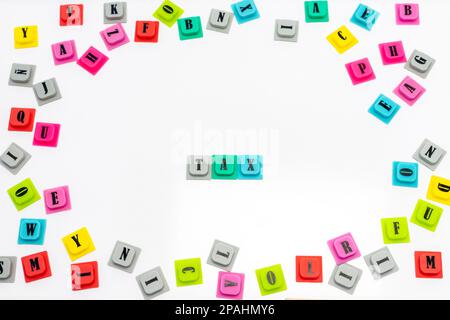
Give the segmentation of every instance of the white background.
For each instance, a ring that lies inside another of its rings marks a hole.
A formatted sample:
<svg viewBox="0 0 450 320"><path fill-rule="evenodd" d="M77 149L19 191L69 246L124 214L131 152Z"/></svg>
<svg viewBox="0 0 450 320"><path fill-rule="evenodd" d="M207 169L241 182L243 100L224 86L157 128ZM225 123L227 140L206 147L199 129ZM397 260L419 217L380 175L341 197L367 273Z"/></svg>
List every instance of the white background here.
<svg viewBox="0 0 450 320"><path fill-rule="evenodd" d="M418 199L425 197L431 171L420 165L419 189L392 187L391 182L392 161L412 161L411 156L425 137L450 151L449 118L449 2L444 0L420 1L421 26L399 26L395 24L394 1L364 1L382 14L371 33L348 22L359 1L329 1L330 23L304 23L303 0L257 0L261 19L240 26L234 21L229 35L204 30L203 39L179 41L177 28L160 27L160 41L156 44L131 43L108 53L98 33L103 29L103 1L85 1L85 21L83 27L59 27L59 3L51 0L2 0L0 7L0 73L3 79L0 91L0 147L2 151L12 142L17 142L34 156L17 177L0 169L0 255L22 256L48 249L53 274L50 278L26 285L19 265L15 284L0 284L0 298L123 299L142 299L134 276L157 266L162 267L171 289L162 299L215 299L218 269L205 264L214 239L219 239L241 247L233 271L246 273L245 299L450 298L448 271L450 267L449 217L447 206L435 234L410 224L411 243L389 246L401 271L378 282L373 279L362 258L350 262L365 271L353 297L327 285L334 263L325 241L347 232L352 233L363 255L383 247L380 219L385 217L410 216ZM62 123L58 149L32 147L32 133L7 132L10 107L37 107L32 89L7 86L7 80L12 62L37 64L36 82L56 76L64 99L38 108L36 120ZM265 158L264 181L185 181L185 156L193 153L262 154ZM97 250L76 262L98 260L100 268L100 288L74 293L70 288L70 261L61 241L62 237L84 226L88 228ZM39 190L64 185L70 185L73 211L47 216L41 201L18 213L6 193L7 189L30 176ZM412 108L405 104L388 127L366 111L381 92L401 103L391 92L407 74L427 88L426 94ZM438 61L426 81L405 71L402 65L382 66L377 44L402 39L408 57L415 48L425 52ZM57 67L53 65L50 46L53 42L75 39L79 56L92 44L111 58L95 78L74 63ZM278 263L282 264L289 291L266 297L260 297L254 270ZM415 279L414 250L443 251L444 280ZM143 248L133 275L108 267L106 263L117 239ZM324 284L309 284L295 282L295 255L323 255ZM173 260L202 257L204 285L176 288ZM17 241L19 219L26 218L48 218L45 246L18 246ZM231 0L175 0L185 11L184 17L200 15L204 29L211 8L230 9ZM128 22L124 27L133 41L135 20L153 20L152 14L162 1L128 0ZM343 64L364 57L370 58L377 80L353 87ZM344 23L361 42L341 56L324 38ZM34 24L39 25L39 48L15 50L13 44L13 27ZM274 22L276 18L300 20L299 43L273 42ZM450 177L450 159L446 157L436 172L439 176Z"/></svg>

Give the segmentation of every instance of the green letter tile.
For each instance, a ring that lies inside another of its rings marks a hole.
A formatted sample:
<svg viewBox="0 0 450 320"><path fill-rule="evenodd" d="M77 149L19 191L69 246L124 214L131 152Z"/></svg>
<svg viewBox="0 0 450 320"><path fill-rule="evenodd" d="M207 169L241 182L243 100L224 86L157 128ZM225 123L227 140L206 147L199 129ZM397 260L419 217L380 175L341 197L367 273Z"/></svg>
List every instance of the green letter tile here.
<svg viewBox="0 0 450 320"><path fill-rule="evenodd" d="M410 238L407 219L406 217L399 217L395 218L389 218L381 219L383 238L385 244L406 243L410 243Z"/></svg>
<svg viewBox="0 0 450 320"><path fill-rule="evenodd" d="M201 259L199 258L192 258L194 259L176 260L175 265L176 283L178 287L202 284L203 282L202 276Z"/></svg>
<svg viewBox="0 0 450 320"><path fill-rule="evenodd" d="M29 178L11 188L7 191L17 210L20 211L41 199L41 197L30 179Z"/></svg>
<svg viewBox="0 0 450 320"><path fill-rule="evenodd" d="M256 275L261 294L263 296L280 292L287 290L287 287L282 268L280 264L272 266L256 270Z"/></svg>
<svg viewBox="0 0 450 320"><path fill-rule="evenodd" d="M178 19L184 12L184 10L182 9L174 3L168 0L165 0L158 8L154 13L153 16L169 27L172 27Z"/></svg>
<svg viewBox="0 0 450 320"><path fill-rule="evenodd" d="M419 199L417 203L414 211L411 217L410 221L415 224L428 230L434 232L436 229L442 214L443 210L442 208L432 204L426 201Z"/></svg>

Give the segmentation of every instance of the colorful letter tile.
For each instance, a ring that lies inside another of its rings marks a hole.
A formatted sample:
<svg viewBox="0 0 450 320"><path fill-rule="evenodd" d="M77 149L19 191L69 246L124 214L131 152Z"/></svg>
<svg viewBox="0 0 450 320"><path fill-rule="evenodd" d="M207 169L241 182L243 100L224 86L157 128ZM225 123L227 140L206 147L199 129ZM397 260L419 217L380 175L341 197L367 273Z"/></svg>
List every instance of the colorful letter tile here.
<svg viewBox="0 0 450 320"><path fill-rule="evenodd" d="M405 65L405 69L421 77L422 78L426 78L430 72L436 61L436 60L424 53L420 51L416 50L414 50L410 57Z"/></svg>
<svg viewBox="0 0 450 320"><path fill-rule="evenodd" d="M210 156L201 156L191 155L187 157L186 174L186 180L211 180L211 161L212 161Z"/></svg>
<svg viewBox="0 0 450 320"><path fill-rule="evenodd" d="M165 0L158 8L154 13L153 16L164 24L169 27L172 27L184 12L184 10L174 3L168 0Z"/></svg>
<svg viewBox="0 0 450 320"><path fill-rule="evenodd" d="M342 26L330 34L327 38L331 45L335 48L337 52L341 54L345 52L358 43L358 41L352 33L348 30L346 26Z"/></svg>
<svg viewBox="0 0 450 320"><path fill-rule="evenodd" d="M414 153L413 158L414 159L428 168L434 171L439 165L442 160L446 154L446 151L440 147L436 144L427 139L425 139L422 143L418 150Z"/></svg>
<svg viewBox="0 0 450 320"><path fill-rule="evenodd" d="M349 294L353 294L362 275L362 270L349 264L345 263L346 264L337 265L334 269L329 280L329 285L333 286Z"/></svg>
<svg viewBox="0 0 450 320"><path fill-rule="evenodd" d="M5 151L0 157L0 164L11 173L14 175L18 174L20 171L31 158L31 155L22 148L13 142Z"/></svg>
<svg viewBox="0 0 450 320"><path fill-rule="evenodd" d="M368 59L364 58L362 59L348 63L345 66L350 77L353 85L360 84L375 79L376 77Z"/></svg>
<svg viewBox="0 0 450 320"><path fill-rule="evenodd" d="M306 282L317 283L323 281L323 277L322 258L321 256L296 256L296 282Z"/></svg>
<svg viewBox="0 0 450 320"><path fill-rule="evenodd" d="M410 242L410 237L407 219L406 217L397 217L395 218L387 218L381 219L381 223L383 238L385 244L408 243Z"/></svg>
<svg viewBox="0 0 450 320"><path fill-rule="evenodd" d="M36 146L53 147L57 147L59 139L60 128L60 124L48 123L37 122L36 125L34 134L33 145Z"/></svg>
<svg viewBox="0 0 450 320"><path fill-rule="evenodd" d="M389 124L394 117L400 109L400 105L399 105L392 100L386 96L381 93L371 106L368 111L371 114L386 124Z"/></svg>
<svg viewBox="0 0 450 320"><path fill-rule="evenodd" d="M396 21L397 25L420 25L419 4L415 3L403 3L401 4L397 4L395 5L396 15Z"/></svg>
<svg viewBox="0 0 450 320"><path fill-rule="evenodd" d="M132 273L136 265L139 256L141 251L141 249L137 247L128 244L120 241L117 241L108 263L108 265L114 268L130 273Z"/></svg>
<svg viewBox="0 0 450 320"><path fill-rule="evenodd" d="M238 2L231 5L232 10L235 16L238 23L238 24L242 24L256 19L260 17L260 15L256 6L253 0L244 0L239 2Z"/></svg>
<svg viewBox="0 0 450 320"><path fill-rule="evenodd" d="M306 1L304 2L305 14L305 20L307 23L320 22L329 22L328 1Z"/></svg>
<svg viewBox="0 0 450 320"><path fill-rule="evenodd" d="M231 155L212 155L212 179L221 179L230 180L237 179L238 175L238 169L237 156Z"/></svg>
<svg viewBox="0 0 450 320"><path fill-rule="evenodd" d="M436 229L442 214L443 209L426 201L419 199L412 215L410 221L411 222L430 231L434 232Z"/></svg>
<svg viewBox="0 0 450 320"><path fill-rule="evenodd" d="M95 251L95 247L89 234L86 228L82 228L62 238L63 243L66 249L71 260L72 261L76 260L94 251Z"/></svg>
<svg viewBox="0 0 450 320"><path fill-rule="evenodd" d="M282 269L281 265L277 264L272 266L256 270L256 275L261 294L263 296L278 293L287 290L287 286Z"/></svg>
<svg viewBox="0 0 450 320"><path fill-rule="evenodd" d="M258 155L244 155L238 157L238 164L239 168L238 173L238 179L245 180L263 180L263 171L262 173L263 165L262 156Z"/></svg>
<svg viewBox="0 0 450 320"><path fill-rule="evenodd" d="M399 269L392 255L387 247L384 247L363 257L375 280L378 280L385 277L398 271Z"/></svg>
<svg viewBox="0 0 450 320"><path fill-rule="evenodd" d="M207 262L207 264L214 266L227 271L231 271L232 268L237 256L239 249L238 247L232 245L219 240L215 240L209 255Z"/></svg>
<svg viewBox="0 0 450 320"><path fill-rule="evenodd" d="M69 186L62 186L60 187L44 190L44 195L45 209L47 214L51 214L63 211L71 210L71 202L69 190Z"/></svg>
<svg viewBox="0 0 450 320"><path fill-rule="evenodd" d="M41 199L41 197L35 187L30 178L28 178L11 188L7 191L17 210L20 211Z"/></svg>
<svg viewBox="0 0 450 320"><path fill-rule="evenodd" d="M17 266L17 257L13 256L0 256L0 284L3 283L14 283L15 281L16 272Z"/></svg>
<svg viewBox="0 0 450 320"><path fill-rule="evenodd" d="M432 176L430 180L430 181L427 193L427 199L446 205L450 206L450 180L440 177L436 176Z"/></svg>
<svg viewBox="0 0 450 320"><path fill-rule="evenodd" d="M201 260L200 258L194 258L192 259L176 260L175 263L176 284L179 287L195 285L198 285L203 283Z"/></svg>
<svg viewBox="0 0 450 320"><path fill-rule="evenodd" d="M207 29L213 31L224 33L228 34L231 28L232 22L233 22L234 14L231 12L216 9L212 9L210 14L206 28Z"/></svg>
<svg viewBox="0 0 450 320"><path fill-rule="evenodd" d="M392 91L405 102L411 106L415 104L421 96L425 93L426 89L414 80L408 76Z"/></svg>
<svg viewBox="0 0 450 320"><path fill-rule="evenodd" d="M11 108L10 117L8 127L8 131L18 131L29 132L33 131L36 109L30 108Z"/></svg>
<svg viewBox="0 0 450 320"><path fill-rule="evenodd" d="M155 268L150 270L137 276L136 279L141 292L145 300L150 300L164 293L169 291L169 287L162 271L160 267Z"/></svg>
<svg viewBox="0 0 450 320"><path fill-rule="evenodd" d="M129 39L121 23L118 23L100 32L100 35L109 51L117 48L128 43L129 43Z"/></svg>
<svg viewBox="0 0 450 320"><path fill-rule="evenodd" d="M158 42L159 32L159 21L136 21L135 32L135 36L134 41L137 42L147 42L154 43Z"/></svg>
<svg viewBox="0 0 450 320"><path fill-rule="evenodd" d="M394 41L396 42L391 42L379 44L379 49L383 64L384 65L388 65L402 63L406 62L406 55L404 50L402 41Z"/></svg>
<svg viewBox="0 0 450 320"><path fill-rule="evenodd" d="M105 64L109 59L108 57L93 47L92 46L78 59L77 64L87 71L93 75L96 75L98 72Z"/></svg>
<svg viewBox="0 0 450 320"><path fill-rule="evenodd" d="M127 21L127 3L125 2L111 2L107 3L104 3L104 24L113 24L121 22L122 23L126 23Z"/></svg>
<svg viewBox="0 0 450 320"><path fill-rule="evenodd" d="M337 264L339 265L357 258L361 256L360 252L350 232L345 234L330 240L327 243L330 250Z"/></svg>
<svg viewBox="0 0 450 320"><path fill-rule="evenodd" d="M38 105L42 106L55 101L61 99L61 93L55 78L53 78L37 83L33 85L33 89Z"/></svg>
<svg viewBox="0 0 450 320"><path fill-rule="evenodd" d="M20 245L43 245L45 238L46 224L46 220L42 219L21 219L19 228L18 243Z"/></svg>
<svg viewBox="0 0 450 320"><path fill-rule="evenodd" d="M218 277L218 282L216 294L216 298L220 298L238 300L242 300L243 296L245 275L241 273L224 272L220 271Z"/></svg>
<svg viewBox="0 0 450 320"><path fill-rule="evenodd" d="M83 25L83 4L69 4L65 5L60 5L60 26L76 26Z"/></svg>
<svg viewBox="0 0 450 320"><path fill-rule="evenodd" d="M377 11L363 4L359 4L356 10L351 18L351 22L357 25L366 30L371 31L374 25L378 19L380 15Z"/></svg>
<svg viewBox="0 0 450 320"><path fill-rule="evenodd" d="M34 26L22 26L14 28L14 44L16 49L30 48L39 46L38 45L38 28L35 24Z"/></svg>
<svg viewBox="0 0 450 320"><path fill-rule="evenodd" d="M201 20L199 16L195 16L197 17L190 17L177 20L180 41L181 40L188 40L192 39L201 38L203 37L203 33L202 29Z"/></svg>
<svg viewBox="0 0 450 320"><path fill-rule="evenodd" d="M284 20L278 19L275 21L275 25L274 40L276 41L297 42L298 36L298 21L294 20Z"/></svg>
<svg viewBox="0 0 450 320"><path fill-rule="evenodd" d="M34 78L36 71L36 65L13 63L11 68L9 80L7 84L11 86L28 87L32 87L34 83Z"/></svg>
<svg viewBox="0 0 450 320"><path fill-rule="evenodd" d="M418 172L419 168L417 163L403 162L393 162L392 185L395 186L407 187L418 188Z"/></svg>
<svg viewBox="0 0 450 320"><path fill-rule="evenodd" d="M415 268L416 278L434 278L439 279L443 278L442 253L440 252L432 252L416 251L414 254L415 264Z"/></svg>
<svg viewBox="0 0 450 320"><path fill-rule="evenodd" d="M52 274L47 251L36 253L31 255L25 256L21 258L24 275L25 282L27 283L43 279L51 276Z"/></svg>
<svg viewBox="0 0 450 320"><path fill-rule="evenodd" d="M99 288L99 283L98 264L95 260L90 262L80 263L71 265L71 269L72 289L73 291L77 291L95 288Z"/></svg>
<svg viewBox="0 0 450 320"><path fill-rule="evenodd" d="M71 41L65 41L53 44L51 47L53 56L54 64L57 65L65 64L71 62L77 61L78 57L74 40L69 40Z"/></svg>

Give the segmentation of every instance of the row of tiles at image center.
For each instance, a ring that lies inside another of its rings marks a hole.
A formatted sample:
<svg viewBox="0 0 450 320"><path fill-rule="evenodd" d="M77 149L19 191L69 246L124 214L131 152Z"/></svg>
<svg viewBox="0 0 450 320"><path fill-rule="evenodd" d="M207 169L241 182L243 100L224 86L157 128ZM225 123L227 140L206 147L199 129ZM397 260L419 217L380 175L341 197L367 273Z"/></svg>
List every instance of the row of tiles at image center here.
<svg viewBox="0 0 450 320"><path fill-rule="evenodd" d="M262 155L245 155L241 156L231 155L197 156L192 155L187 158L186 173L186 179L193 180L225 179L227 180L246 179L263 180L263 166ZM8 189L8 193L17 210L21 211L42 198L32 182L29 178ZM395 161L393 164L392 181L393 186L408 187L418 187L419 173L419 167L417 163ZM426 139L412 157L430 169L435 170L446 154L444 149ZM29 154L13 143L0 157L0 163L14 175L29 159ZM450 184L449 180L436 176L432 176L430 181L428 195L432 199L445 204L450 203ZM62 206L70 205L70 198L67 186L44 192L47 211L57 210ZM55 205L49 194L58 194L59 202Z"/></svg>

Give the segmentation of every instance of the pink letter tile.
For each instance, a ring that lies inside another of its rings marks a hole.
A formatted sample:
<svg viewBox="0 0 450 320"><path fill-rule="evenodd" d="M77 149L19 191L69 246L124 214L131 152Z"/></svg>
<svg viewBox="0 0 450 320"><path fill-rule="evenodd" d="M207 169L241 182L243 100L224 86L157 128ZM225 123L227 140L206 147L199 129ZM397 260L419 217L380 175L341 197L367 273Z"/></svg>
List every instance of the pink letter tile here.
<svg viewBox="0 0 450 320"><path fill-rule="evenodd" d="M394 41L396 42L392 42L379 44L379 49L381 56L383 64L384 65L403 63L407 61L402 42L400 41Z"/></svg>
<svg viewBox="0 0 450 320"><path fill-rule="evenodd" d="M60 124L48 123L37 122L36 124L33 142L34 146L57 147L59 138Z"/></svg>
<svg viewBox="0 0 450 320"><path fill-rule="evenodd" d="M109 59L108 57L93 47L92 46L78 59L77 64L93 75L96 75L98 72L104 65Z"/></svg>
<svg viewBox="0 0 450 320"><path fill-rule="evenodd" d="M410 106L414 105L421 96L425 93L426 89L419 84L414 80L408 76L392 91L405 102Z"/></svg>
<svg viewBox="0 0 450 320"><path fill-rule="evenodd" d="M345 263L349 261L357 258L361 256L360 252L350 232L339 237L332 239L327 242L329 248L335 260L337 265Z"/></svg>
<svg viewBox="0 0 450 320"><path fill-rule="evenodd" d="M216 297L221 298L239 300L243 298L244 285L244 281L245 275L240 273L225 272L221 271L218 277L218 284L217 288Z"/></svg>
<svg viewBox="0 0 450 320"><path fill-rule="evenodd" d="M395 5L396 11L396 21L397 25L420 25L419 4L409 3L403 3L401 4L397 4Z"/></svg>
<svg viewBox="0 0 450 320"><path fill-rule="evenodd" d="M53 56L54 62L55 65L59 65L67 63L76 61L78 58L74 39L69 41L65 41L53 44L51 47Z"/></svg>
<svg viewBox="0 0 450 320"><path fill-rule="evenodd" d="M71 202L70 197L69 190L68 186L63 186L55 188L52 189L44 190L44 196L46 213L49 214L70 210L71 208Z"/></svg>
<svg viewBox="0 0 450 320"><path fill-rule="evenodd" d="M368 81L373 80L376 78L372 68L368 59L364 57L364 59L359 60L346 64L345 66L353 84L354 85L360 84Z"/></svg>
<svg viewBox="0 0 450 320"><path fill-rule="evenodd" d="M129 39L121 23L118 23L100 32L100 36L101 36L108 50L111 50L119 47L129 42Z"/></svg>

